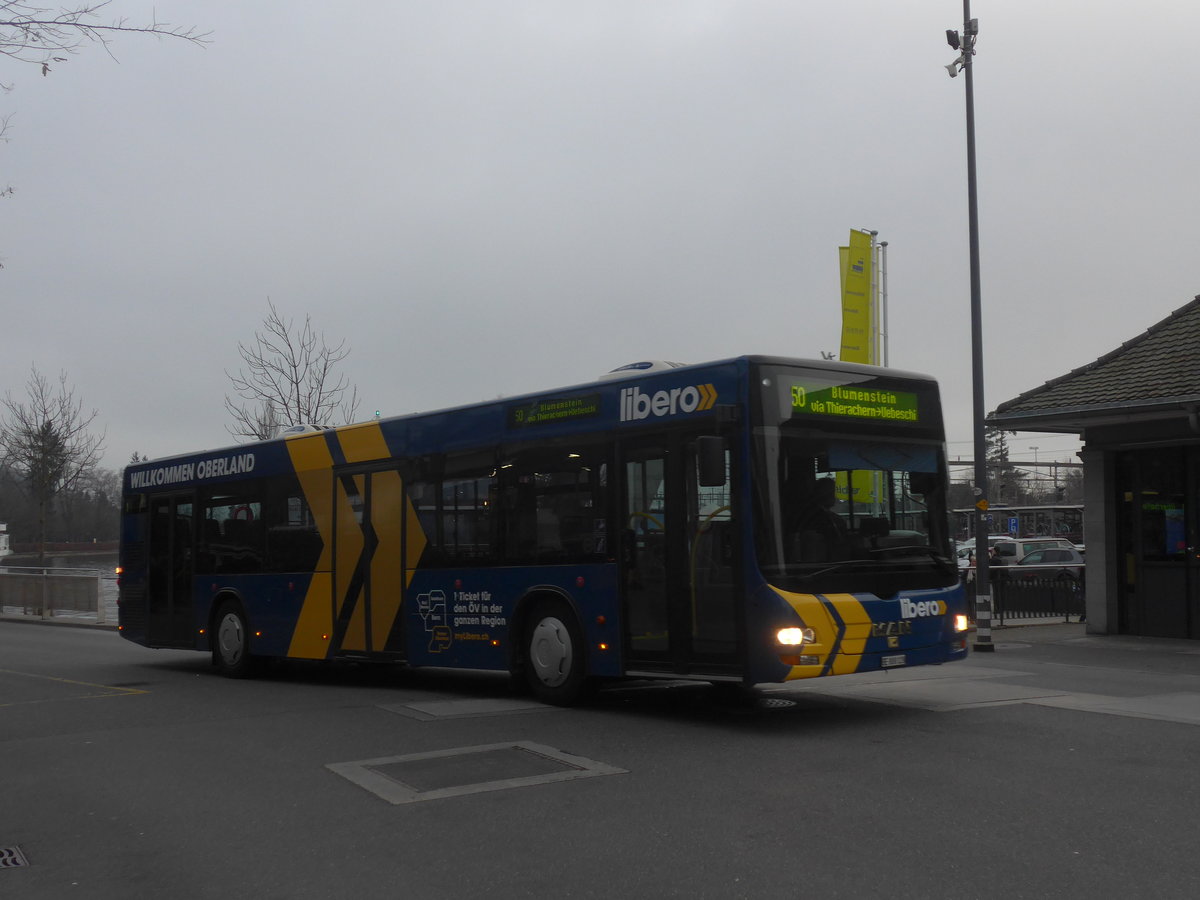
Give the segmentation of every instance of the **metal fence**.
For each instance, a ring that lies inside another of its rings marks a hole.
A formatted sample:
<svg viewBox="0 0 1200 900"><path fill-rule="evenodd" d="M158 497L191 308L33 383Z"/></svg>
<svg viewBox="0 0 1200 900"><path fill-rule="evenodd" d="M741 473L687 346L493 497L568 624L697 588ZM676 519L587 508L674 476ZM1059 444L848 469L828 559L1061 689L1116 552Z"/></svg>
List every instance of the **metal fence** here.
<svg viewBox="0 0 1200 900"><path fill-rule="evenodd" d="M45 619L68 619L87 624L115 625L117 621L116 603L117 597L116 577L111 569L48 567L0 567L0 614Z"/></svg>
<svg viewBox="0 0 1200 900"><path fill-rule="evenodd" d="M68 619L82 623L114 626L117 622L117 586L115 573L109 568L19 567L0 567L0 615L20 616L45 619ZM1059 564L1044 566L992 566L989 572L992 591L993 618L999 625L1008 620L1060 618L1064 621L1082 620L1085 614L1085 590L1084 567ZM963 569L968 596L974 606L974 569Z"/></svg>
<svg viewBox="0 0 1200 900"><path fill-rule="evenodd" d="M1086 611L1084 565L1066 565L1062 563L1050 565L1007 566L997 565L989 566L989 582L992 592L993 619L999 624L1005 624L1005 620L1042 619L1061 619L1065 622L1083 621ZM974 601L974 567L964 570L968 595Z"/></svg>

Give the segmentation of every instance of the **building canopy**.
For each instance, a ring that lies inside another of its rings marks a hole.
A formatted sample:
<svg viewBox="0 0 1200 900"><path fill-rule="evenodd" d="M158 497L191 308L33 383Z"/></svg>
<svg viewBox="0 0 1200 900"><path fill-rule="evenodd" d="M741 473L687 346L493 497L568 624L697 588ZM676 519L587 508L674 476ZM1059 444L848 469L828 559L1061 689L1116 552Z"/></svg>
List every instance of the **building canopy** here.
<svg viewBox="0 0 1200 900"><path fill-rule="evenodd" d="M988 417L988 423L1006 430L1075 433L1083 437L1088 428L1188 417L1194 422L1200 409L1200 295L1144 332L1101 358L998 405Z"/></svg>

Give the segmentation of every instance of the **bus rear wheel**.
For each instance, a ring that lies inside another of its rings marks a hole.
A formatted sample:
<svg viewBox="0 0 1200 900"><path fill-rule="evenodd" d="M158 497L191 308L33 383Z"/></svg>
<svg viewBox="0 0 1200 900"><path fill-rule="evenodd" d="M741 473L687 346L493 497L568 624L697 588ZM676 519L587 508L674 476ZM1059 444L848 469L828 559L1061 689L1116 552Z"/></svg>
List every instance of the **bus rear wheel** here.
<svg viewBox="0 0 1200 900"><path fill-rule="evenodd" d="M566 604L558 602L542 602L531 613L525 635L525 678L534 695L545 702L560 705L569 705L578 701L583 694L586 680L582 641L579 628L574 616Z"/></svg>
<svg viewBox="0 0 1200 900"><path fill-rule="evenodd" d="M249 676L252 671L253 658L249 651L249 634L245 615L239 604L227 602L220 607L215 620L212 649L214 666L224 675L236 678Z"/></svg>

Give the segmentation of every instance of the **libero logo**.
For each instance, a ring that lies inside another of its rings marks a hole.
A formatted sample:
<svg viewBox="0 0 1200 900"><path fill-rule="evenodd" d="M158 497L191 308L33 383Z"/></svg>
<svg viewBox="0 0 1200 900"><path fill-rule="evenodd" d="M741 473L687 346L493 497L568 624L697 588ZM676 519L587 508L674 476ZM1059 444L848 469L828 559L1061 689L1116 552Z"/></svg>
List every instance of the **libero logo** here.
<svg viewBox="0 0 1200 900"><path fill-rule="evenodd" d="M707 411L715 405L718 395L712 383L660 390L653 393L645 393L637 386L621 390L620 399L620 422L648 419L652 416L661 417Z"/></svg>
<svg viewBox="0 0 1200 900"><path fill-rule="evenodd" d="M920 601L915 602L906 598L900 598L901 617L907 619L945 615L947 609L945 602L940 600Z"/></svg>

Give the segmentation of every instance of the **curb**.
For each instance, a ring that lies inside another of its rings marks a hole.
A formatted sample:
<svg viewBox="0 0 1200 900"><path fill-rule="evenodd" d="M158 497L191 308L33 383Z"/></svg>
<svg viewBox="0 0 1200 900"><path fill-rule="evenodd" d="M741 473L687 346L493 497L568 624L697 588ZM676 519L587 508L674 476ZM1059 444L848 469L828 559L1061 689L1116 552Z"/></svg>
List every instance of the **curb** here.
<svg viewBox="0 0 1200 900"><path fill-rule="evenodd" d="M65 619L52 617L47 619L39 617L10 614L0 614L0 622L9 622L30 625L39 625L55 627L67 627L98 630L118 631L118 626L114 624L103 624L92 622Z"/></svg>

